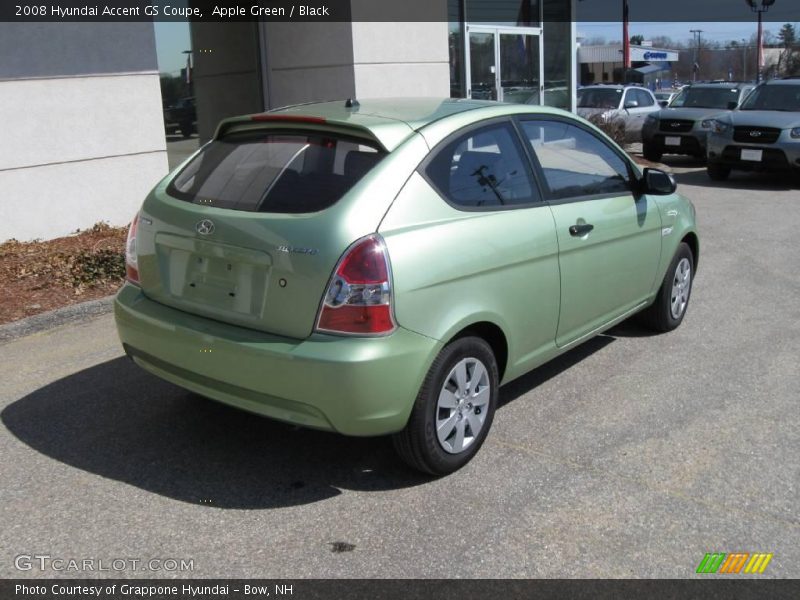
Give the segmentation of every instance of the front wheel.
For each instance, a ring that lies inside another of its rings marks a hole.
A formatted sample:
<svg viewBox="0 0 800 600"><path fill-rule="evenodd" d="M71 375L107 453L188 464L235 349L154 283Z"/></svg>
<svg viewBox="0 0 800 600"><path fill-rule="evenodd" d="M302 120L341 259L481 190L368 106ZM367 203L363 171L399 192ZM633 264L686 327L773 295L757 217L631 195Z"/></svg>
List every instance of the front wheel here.
<svg viewBox="0 0 800 600"><path fill-rule="evenodd" d="M646 324L656 331L665 332L676 329L681 323L685 315L687 309L692 287L694 270L694 258L689 245L682 241L676 252L664 278L654 303L643 312L642 316Z"/></svg>
<svg viewBox="0 0 800 600"><path fill-rule="evenodd" d="M491 426L497 402L499 379L498 366L490 346L481 338L470 336L457 339L445 347L434 361L421 387L405 429L393 436L393 443L400 457L412 468L435 475L444 475L458 470L473 458L484 441Z"/></svg>

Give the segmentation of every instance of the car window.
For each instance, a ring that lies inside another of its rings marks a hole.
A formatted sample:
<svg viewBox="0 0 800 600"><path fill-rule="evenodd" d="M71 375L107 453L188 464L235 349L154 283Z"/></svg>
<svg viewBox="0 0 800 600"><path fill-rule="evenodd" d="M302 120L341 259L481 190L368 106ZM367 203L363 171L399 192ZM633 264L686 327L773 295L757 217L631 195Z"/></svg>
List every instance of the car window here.
<svg viewBox="0 0 800 600"><path fill-rule="evenodd" d="M636 96L634 94L635 90L631 89L627 89L625 93L624 103L623 106L627 105L629 103L637 100Z"/></svg>
<svg viewBox="0 0 800 600"><path fill-rule="evenodd" d="M170 183L167 192L174 197L194 203L238 210L258 212L299 213L315 212L333 205L372 168L381 160L384 154L368 144L327 134L261 132L235 133L209 143Z"/></svg>
<svg viewBox="0 0 800 600"><path fill-rule="evenodd" d="M651 95L647 92L643 90L633 90L634 94L634 99L636 99L639 104L639 107L649 107L654 105L655 103Z"/></svg>
<svg viewBox="0 0 800 600"><path fill-rule="evenodd" d="M737 102L739 98L739 89L734 87L690 87L680 94L680 99L673 102L672 107L699 108L709 108L728 109L728 105L732 102Z"/></svg>
<svg viewBox="0 0 800 600"><path fill-rule="evenodd" d="M620 106L620 99L622 95L622 90L618 88L585 88L578 91L578 108L600 108L615 109Z"/></svg>
<svg viewBox="0 0 800 600"><path fill-rule="evenodd" d="M516 134L509 123L499 123L473 130L448 143L429 160L424 171L428 179L448 201L457 206L473 208L492 208L528 204L541 200L531 180L526 162Z"/></svg>
<svg viewBox="0 0 800 600"><path fill-rule="evenodd" d="M741 110L768 110L793 112L800 111L800 85L786 84L788 85L763 85L755 88L748 96L741 106Z"/></svg>
<svg viewBox="0 0 800 600"><path fill-rule="evenodd" d="M600 195L631 193L630 171L627 164L612 148L594 134L578 126L559 120L527 120L522 122L522 128L541 167L549 193L547 198L556 200L576 197Z"/></svg>

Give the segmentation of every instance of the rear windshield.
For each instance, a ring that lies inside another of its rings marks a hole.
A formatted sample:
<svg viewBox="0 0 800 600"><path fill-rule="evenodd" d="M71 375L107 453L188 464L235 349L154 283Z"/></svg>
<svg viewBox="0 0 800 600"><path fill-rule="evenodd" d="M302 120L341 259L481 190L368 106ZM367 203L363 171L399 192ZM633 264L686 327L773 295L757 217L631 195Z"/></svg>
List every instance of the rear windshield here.
<svg viewBox="0 0 800 600"><path fill-rule="evenodd" d="M174 197L197 204L254 212L303 213L320 211L333 205L386 155L362 140L315 133L262 132L236 132L210 143L173 179L166 191Z"/></svg>
<svg viewBox="0 0 800 600"><path fill-rule="evenodd" d="M691 87L685 89L676 96L671 102L670 107L675 108L683 107L686 108L701 108L728 109L730 103L738 103L739 95L739 88L726 88L722 87L714 88L697 88Z"/></svg>
<svg viewBox="0 0 800 600"><path fill-rule="evenodd" d="M605 108L614 109L618 108L622 95L622 89L616 88L593 88L578 90L578 108Z"/></svg>

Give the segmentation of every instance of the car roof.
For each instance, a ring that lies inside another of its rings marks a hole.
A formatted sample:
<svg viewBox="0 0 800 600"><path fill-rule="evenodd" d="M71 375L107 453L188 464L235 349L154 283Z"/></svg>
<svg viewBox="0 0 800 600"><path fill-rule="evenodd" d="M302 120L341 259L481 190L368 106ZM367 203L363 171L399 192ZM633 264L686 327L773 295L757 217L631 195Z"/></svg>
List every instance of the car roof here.
<svg viewBox="0 0 800 600"><path fill-rule="evenodd" d="M688 87L693 88L733 88L750 87L754 87L756 84L748 82L742 82L730 81L728 82L710 82L694 83L689 85Z"/></svg>
<svg viewBox="0 0 800 600"><path fill-rule="evenodd" d="M631 84L590 84L592 85L583 86L579 89L620 89L618 90L627 89L639 89L643 90L650 91L647 87L643 85Z"/></svg>
<svg viewBox="0 0 800 600"><path fill-rule="evenodd" d="M348 106L345 100L293 105L253 115L248 115L224 120L217 129L216 139L231 126L261 119L280 125L282 116L286 118L286 122L296 124L304 119L319 120L318 127L358 130L377 140L386 151L391 151L416 132L432 124L452 118L461 122L517 113L560 113L564 111L543 106L514 104L483 100L426 97L422 98L387 98L358 100L357 105ZM462 114L465 119L458 119Z"/></svg>
<svg viewBox="0 0 800 600"><path fill-rule="evenodd" d="M796 85L794 86L800 85L800 77L787 77L780 79L772 79L765 82L764 81L764 85Z"/></svg>

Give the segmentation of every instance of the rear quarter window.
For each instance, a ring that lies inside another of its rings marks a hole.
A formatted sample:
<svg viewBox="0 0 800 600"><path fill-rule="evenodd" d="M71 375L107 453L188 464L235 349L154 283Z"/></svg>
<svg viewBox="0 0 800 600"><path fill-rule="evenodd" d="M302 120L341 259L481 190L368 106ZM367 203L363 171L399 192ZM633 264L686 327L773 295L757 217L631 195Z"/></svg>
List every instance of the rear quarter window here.
<svg viewBox="0 0 800 600"><path fill-rule="evenodd" d="M196 204L253 212L301 213L317 212L333 205L386 155L376 147L362 140L317 133L262 131L234 133L209 143L172 181L166 190L169 195Z"/></svg>
<svg viewBox="0 0 800 600"><path fill-rule="evenodd" d="M447 142L440 148L436 149L424 168L425 177L451 205L461 209L476 210L492 210L529 205L541 200L529 176L529 169L515 132L506 121L474 129Z"/></svg>

